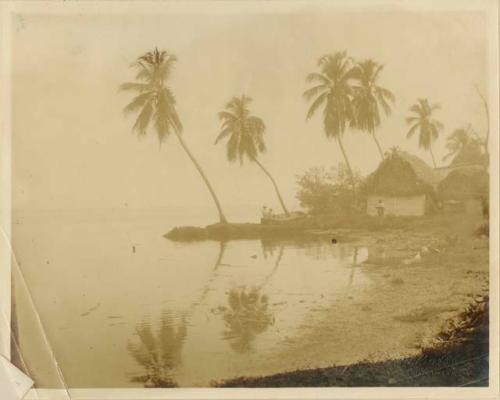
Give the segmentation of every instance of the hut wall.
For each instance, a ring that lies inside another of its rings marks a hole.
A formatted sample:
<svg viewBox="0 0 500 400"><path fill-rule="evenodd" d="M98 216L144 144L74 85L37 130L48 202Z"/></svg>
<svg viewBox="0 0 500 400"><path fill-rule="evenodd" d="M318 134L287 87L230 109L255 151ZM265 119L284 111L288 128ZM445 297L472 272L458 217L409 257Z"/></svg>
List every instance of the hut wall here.
<svg viewBox="0 0 500 400"><path fill-rule="evenodd" d="M406 216L421 216L425 215L426 209L426 195L422 194L422 195L409 196L405 197L386 196L369 195L367 198L367 214L373 216L377 216L377 207L379 200L383 201L385 209L385 215Z"/></svg>
<svg viewBox="0 0 500 400"><path fill-rule="evenodd" d="M480 199L476 199L472 198L473 199L453 200L448 200L444 201L443 206L443 211L446 213L463 213L477 215L482 215L482 204Z"/></svg>
<svg viewBox="0 0 500 400"><path fill-rule="evenodd" d="M471 214L478 215L482 214L482 205L480 199L468 199L466 200L465 201L465 211L467 214Z"/></svg>

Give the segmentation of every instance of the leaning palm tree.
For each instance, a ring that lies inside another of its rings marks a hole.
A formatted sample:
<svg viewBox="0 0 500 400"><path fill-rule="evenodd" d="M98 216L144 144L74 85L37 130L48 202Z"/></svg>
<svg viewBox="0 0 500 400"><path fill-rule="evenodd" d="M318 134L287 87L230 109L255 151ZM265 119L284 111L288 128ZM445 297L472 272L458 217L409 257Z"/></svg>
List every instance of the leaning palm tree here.
<svg viewBox="0 0 500 400"><path fill-rule="evenodd" d="M418 99L417 103L410 107L410 111L415 114L406 118L406 120L410 127L410 128L407 134L407 138L411 138L415 132L419 131L419 147L429 151L431 155L434 167L436 169L436 164L434 155L432 151L432 144L438 137L440 132L443 128L443 124L435 119L433 117L433 112L440 108L439 104L430 105L427 99Z"/></svg>
<svg viewBox="0 0 500 400"><path fill-rule="evenodd" d="M266 128L262 119L250 114L248 106L252 99L243 95L240 97L233 97L227 104L224 111L219 112L219 119L222 121L221 130L215 141L215 145L221 140L227 137L229 138L226 145L227 153L227 158L229 162L235 162L238 160L243 163L245 156L250 161L256 163L269 178L272 183L282 208L285 214L289 216L289 211L286 207L275 180L266 168L259 162L258 157L259 153L263 153L266 149L264 141L264 136Z"/></svg>
<svg viewBox="0 0 500 400"><path fill-rule="evenodd" d="M182 125L176 110L176 102L171 89L167 86L167 82L170 77L173 66L176 61L176 56L156 49L138 58L131 66L137 69L136 82L128 82L121 85L120 90L137 92L137 94L124 109L124 114L137 113L137 117L132 129L140 136L144 136L147 132L148 127L152 123L161 144L172 132L177 137L181 145L197 169L208 188L218 210L220 223L227 222L218 199L207 177L199 164L187 146L182 135Z"/></svg>
<svg viewBox="0 0 500 400"><path fill-rule="evenodd" d="M391 111L390 103L394 103L395 97L391 91L377 84L380 73L384 66L376 63L375 61L369 59L358 63L354 68L354 73L357 83L353 85L353 98L352 102L353 108L353 113L352 126L368 133L372 136L377 146L381 159L384 160L384 153L375 133L376 128L380 125L381 121L380 108L382 108L386 115L390 115Z"/></svg>
<svg viewBox="0 0 500 400"><path fill-rule="evenodd" d="M341 150L344 160L349 172L353 194L356 193L354 174L342 142L342 137L348 124L352 121L353 111L351 100L353 90L351 85L351 81L355 76L352 66L352 61L344 51L321 57L318 62L319 72L314 72L309 74L306 79L308 83L315 84L304 92L305 99L309 101L313 99L306 118L310 119L319 108L323 106L323 120L324 130L327 138L332 138L336 140Z"/></svg>

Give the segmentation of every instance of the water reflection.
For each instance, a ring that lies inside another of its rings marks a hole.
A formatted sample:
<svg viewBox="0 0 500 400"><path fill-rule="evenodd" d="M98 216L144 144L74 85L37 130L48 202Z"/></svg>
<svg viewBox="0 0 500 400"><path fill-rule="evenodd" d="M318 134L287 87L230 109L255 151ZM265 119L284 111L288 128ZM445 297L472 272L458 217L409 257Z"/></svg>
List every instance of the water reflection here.
<svg viewBox="0 0 500 400"><path fill-rule="evenodd" d="M223 334L224 339L228 340L230 345L233 350L239 353L244 353L252 349L252 343L256 337L274 323L274 317L268 308L268 296L259 293L259 289L255 288L248 290L244 287L231 290L228 295L228 306L222 306L218 308L222 314L226 329Z"/></svg>
<svg viewBox="0 0 500 400"><path fill-rule="evenodd" d="M176 325L171 313L164 311L161 316L159 326L155 336L150 321L144 321L136 326L136 334L138 341L130 341L127 346L128 351L138 364L142 366L145 371L144 375L136 376L131 379L132 382L138 382L143 383L144 387L164 388L177 387L176 383L172 377L173 372L181 364L181 352L187 333L186 324L184 319Z"/></svg>
<svg viewBox="0 0 500 400"><path fill-rule="evenodd" d="M387 255L387 250L385 246L375 245L377 246L372 246L368 248L368 257L366 261L366 263L373 264L382 264L386 261Z"/></svg>
<svg viewBox="0 0 500 400"><path fill-rule="evenodd" d="M247 290L245 287L233 289L228 293L228 306L221 306L218 310L222 315L226 328L223 333L224 339L229 341L231 348L238 353L244 353L251 350L252 343L256 337L274 323L274 315L269 311L268 304L268 296L261 293L264 286L268 284L278 269L284 254L284 247L283 243L262 240L261 244L264 257L273 256L277 249L279 249L273 268L264 278L261 284L257 287Z"/></svg>
<svg viewBox="0 0 500 400"><path fill-rule="evenodd" d="M358 253L359 249L356 245L353 250L353 257L352 261L351 270L349 277L349 282L348 284L350 287L353 283L354 279L355 267L359 266L358 265Z"/></svg>
<svg viewBox="0 0 500 400"><path fill-rule="evenodd" d="M207 282L204 286L201 292L199 297L191 304L188 310L188 314L192 312L196 306L203 303L211 288L211 284L212 284L217 275L218 268L222 265L222 261L227 247L227 241L219 241L219 249L217 257L213 267L209 278Z"/></svg>
<svg viewBox="0 0 500 400"><path fill-rule="evenodd" d="M270 256L271 257L273 257L275 253L278 248L283 249L284 245L283 241L278 241L271 238L264 238L260 240L262 252L264 259L266 259Z"/></svg>

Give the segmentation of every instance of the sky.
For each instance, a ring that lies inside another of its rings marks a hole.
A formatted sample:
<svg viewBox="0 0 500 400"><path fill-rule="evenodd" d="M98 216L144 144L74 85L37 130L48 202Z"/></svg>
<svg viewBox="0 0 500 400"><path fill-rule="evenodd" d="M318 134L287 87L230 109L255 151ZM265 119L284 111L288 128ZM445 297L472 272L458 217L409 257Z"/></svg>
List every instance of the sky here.
<svg viewBox="0 0 500 400"><path fill-rule="evenodd" d="M251 111L265 121L267 151L260 160L275 178L290 209L298 209L296 176L312 166L333 166L343 160L337 144L325 137L319 114L306 122L307 103L301 95L307 87L305 76L316 69L317 60L322 55L344 50L357 60L371 58L384 65L379 82L397 97L392 114L384 118L376 133L384 150L396 146L419 155L430 164L430 154L418 149L417 138L406 140L408 108L420 97L441 104L442 109L435 114L445 127L433 150L439 163L445 153L445 138L455 129L470 123L480 134L486 130L485 115L475 85L484 93L487 89L487 51L485 18L481 13L435 12L345 12L333 9L302 12L249 14L234 12L203 14L182 13L156 14L22 14L17 17L12 36L12 109L13 207L21 209L160 208L211 205L211 198L199 175L173 135L161 147L153 131L140 140L132 132L133 116L125 117L122 110L131 96L116 89L123 82L133 80L134 72L129 66L140 55L156 46L176 55L178 60L169 83L178 101L178 111L184 126L184 139L210 179L222 203L228 207L247 205L279 207L271 182L255 164L228 164L223 144L213 145L220 128L217 114L233 96L246 95L252 97ZM373 171L380 161L375 144L365 132L346 130L344 144L353 167L365 176Z"/></svg>

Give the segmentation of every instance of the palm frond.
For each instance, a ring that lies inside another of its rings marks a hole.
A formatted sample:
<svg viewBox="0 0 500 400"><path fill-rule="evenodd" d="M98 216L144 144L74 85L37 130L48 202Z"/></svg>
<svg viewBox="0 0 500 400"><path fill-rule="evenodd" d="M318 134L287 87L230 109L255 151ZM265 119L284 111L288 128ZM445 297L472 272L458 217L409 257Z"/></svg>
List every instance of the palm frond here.
<svg viewBox="0 0 500 400"><path fill-rule="evenodd" d="M145 65L141 62L137 62L135 65L137 69L136 78L138 80L142 80L148 82L152 82L153 80L154 74L153 70Z"/></svg>
<svg viewBox="0 0 500 400"><path fill-rule="evenodd" d="M394 94L389 90L385 88L379 87L378 86L378 91L380 91L382 96L386 99L387 99L393 103L394 103L396 99Z"/></svg>
<svg viewBox="0 0 500 400"><path fill-rule="evenodd" d="M417 123L410 127L409 131L408 131L406 136L408 139L411 138L416 131L416 130L420 128L420 124L418 123Z"/></svg>
<svg viewBox="0 0 500 400"><path fill-rule="evenodd" d="M385 67L384 64L380 64L374 63L374 70L372 74L372 78L373 82L376 82L378 78L379 75L384 68Z"/></svg>
<svg viewBox="0 0 500 400"><path fill-rule="evenodd" d="M226 120L231 121L235 121L237 118L234 114L228 111L222 111L218 113L218 118L223 121Z"/></svg>
<svg viewBox="0 0 500 400"><path fill-rule="evenodd" d="M167 120L169 124L176 132L181 133L183 128L175 107L176 101L174 95L168 87L163 87L159 93L158 98L157 109L164 115Z"/></svg>
<svg viewBox="0 0 500 400"><path fill-rule="evenodd" d="M315 97L322 92L328 91L329 87L323 84L321 84L308 89L303 93L303 97L308 101Z"/></svg>
<svg viewBox="0 0 500 400"><path fill-rule="evenodd" d="M328 92L325 92L317 97L311 105L307 113L306 118L308 120L312 117L318 108L327 100Z"/></svg>
<svg viewBox="0 0 500 400"><path fill-rule="evenodd" d="M144 92L144 91L152 89L151 85L147 84L148 83L131 82L128 82L121 84L119 88L119 91L131 91Z"/></svg>
<svg viewBox="0 0 500 400"><path fill-rule="evenodd" d="M307 83L318 82L322 84L327 86L331 84L332 83L330 79L325 75L321 73L317 73L315 72L307 75L306 80Z"/></svg>
<svg viewBox="0 0 500 400"><path fill-rule="evenodd" d="M171 74L171 72L178 58L174 55L165 53L161 62L157 69L155 71L155 78L161 81L165 81L169 79Z"/></svg>
<svg viewBox="0 0 500 400"><path fill-rule="evenodd" d="M409 110L423 117L424 113L423 109L422 109L420 104L415 104L411 106Z"/></svg>
<svg viewBox="0 0 500 400"><path fill-rule="evenodd" d="M161 143L169 136L170 132L170 126L168 116L167 116L162 113L157 109L156 109L154 113L153 118L155 128L159 142Z"/></svg>
<svg viewBox="0 0 500 400"><path fill-rule="evenodd" d="M148 127L151 120L152 115L154 111L152 103L152 97L144 106L141 111L138 115L134 124L133 130L137 132L139 136L145 135Z"/></svg>
<svg viewBox="0 0 500 400"><path fill-rule="evenodd" d="M411 124L411 123L419 121L419 117L411 116L410 117L406 117L406 120L407 124Z"/></svg>
<svg viewBox="0 0 500 400"><path fill-rule="evenodd" d="M441 109L441 105L438 103L434 103L431 107L430 105L430 110L431 112L437 110Z"/></svg>
<svg viewBox="0 0 500 400"><path fill-rule="evenodd" d="M390 115L391 113L391 108L389 104L383 94L379 91L377 91L376 94L377 99L379 104L381 105L386 115Z"/></svg>
<svg viewBox="0 0 500 400"><path fill-rule="evenodd" d="M439 121L435 120L433 120L433 124L436 128L438 131L439 129L439 131L444 129L444 125Z"/></svg>
<svg viewBox="0 0 500 400"><path fill-rule="evenodd" d="M249 131L250 135L258 134L262 134L264 133L266 128L264 123L262 119L258 117L254 116L249 116L246 121L249 128Z"/></svg>
<svg viewBox="0 0 500 400"><path fill-rule="evenodd" d="M125 115L135 112L142 108L147 102L152 100L154 93L152 92L145 92L134 97L130 103L124 107L123 111Z"/></svg>
<svg viewBox="0 0 500 400"><path fill-rule="evenodd" d="M227 142L226 149L227 157L228 161L232 162L236 161L238 155L239 149L238 150L239 146L240 139L238 134L232 134L230 137L229 141Z"/></svg>
<svg viewBox="0 0 500 400"><path fill-rule="evenodd" d="M228 128L225 128L220 132L215 141L214 144L217 144L219 141L232 134L232 129Z"/></svg>

